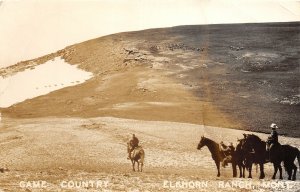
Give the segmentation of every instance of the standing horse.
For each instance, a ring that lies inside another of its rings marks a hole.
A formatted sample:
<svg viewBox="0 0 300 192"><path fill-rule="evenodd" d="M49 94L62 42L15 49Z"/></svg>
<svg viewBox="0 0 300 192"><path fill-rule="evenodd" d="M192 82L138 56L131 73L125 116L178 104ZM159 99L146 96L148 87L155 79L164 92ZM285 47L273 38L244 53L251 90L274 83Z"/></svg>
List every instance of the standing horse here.
<svg viewBox="0 0 300 192"><path fill-rule="evenodd" d="M280 179L284 179L282 177L282 172L281 163L283 160L285 169L287 171L288 175L288 180L296 180L296 177L297 167L294 163L294 162L297 157L298 161L300 167L300 157L299 150L296 148L289 145L282 145L278 143L277 143L272 145L272 146L269 150L270 162L272 162L274 166L274 173L272 179L275 179L278 170L279 168L280 175ZM271 145L271 141L269 140L267 141L268 145Z"/></svg>
<svg viewBox="0 0 300 192"><path fill-rule="evenodd" d="M145 153L142 147L140 146L139 146L134 149L132 149L132 146L128 141L127 146L127 151L129 155L129 159L130 159L132 163L133 171L135 171L135 163L137 163L138 167L138 171L141 171L142 173L144 161L145 155ZM141 170L140 168L141 166Z"/></svg>
<svg viewBox="0 0 300 192"><path fill-rule="evenodd" d="M273 143L272 147L268 147L269 149L269 159L273 164L274 169L274 173L272 177L272 179L274 179L276 178L277 170L278 172L278 169L280 174L279 179L283 179L282 175L282 171L281 162L282 162L284 158L283 149L282 151L282 146L278 143L274 144ZM268 146L272 145L271 144L270 140L268 140L267 143Z"/></svg>
<svg viewBox="0 0 300 192"><path fill-rule="evenodd" d="M214 141L203 136L202 136L197 148L199 151L202 147L207 146L209 150L216 165L218 173L217 172L217 177L221 176L220 175L220 162L223 161L226 156L225 155L220 149L220 148L219 144ZM234 161L232 161L233 173L233 177L236 177L236 167Z"/></svg>
<svg viewBox="0 0 300 192"><path fill-rule="evenodd" d="M282 174L281 162L283 161L284 162L284 166L288 174L288 179L291 180L296 180L296 174L297 168L294 162L297 157L299 163L300 157L299 150L296 148L289 145L285 145L275 144L270 150L269 156L270 158L270 162L272 162L274 167L274 173L272 177L272 180L276 178L277 171L279 170L280 174L280 179L283 179ZM261 140L258 136L251 134L247 134L249 135L244 135L245 137L245 142L243 146L244 147L246 151L251 152L249 151L254 150L254 161L252 162L260 164L261 168L261 174L260 178L264 178L261 176L264 176L263 169L263 163L266 163L266 142L262 141ZM300 167L300 162L299 165Z"/></svg>
<svg viewBox="0 0 300 192"><path fill-rule="evenodd" d="M242 148L245 152L245 160L248 165L247 167L249 171L249 178L252 178L252 163L259 164L260 168L260 174L259 178L262 179L265 177L264 168L264 163L266 163L266 153L267 155L266 148L266 142L262 141L258 136L251 134L244 134L244 138L245 140L242 146Z"/></svg>

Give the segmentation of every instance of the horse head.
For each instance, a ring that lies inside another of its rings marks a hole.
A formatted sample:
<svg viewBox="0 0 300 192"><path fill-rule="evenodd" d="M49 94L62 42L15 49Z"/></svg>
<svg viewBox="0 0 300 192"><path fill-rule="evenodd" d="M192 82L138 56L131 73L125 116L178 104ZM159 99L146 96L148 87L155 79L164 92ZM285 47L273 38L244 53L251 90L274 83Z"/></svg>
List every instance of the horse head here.
<svg viewBox="0 0 300 192"><path fill-rule="evenodd" d="M127 150L129 154L131 152L133 147L132 146L130 142L127 142Z"/></svg>
<svg viewBox="0 0 300 192"><path fill-rule="evenodd" d="M245 138L241 138L243 139L237 139L237 148L238 146L241 147L243 146L245 142Z"/></svg>
<svg viewBox="0 0 300 192"><path fill-rule="evenodd" d="M252 148L249 146L245 146L245 140L247 139L243 138L241 139L237 139L236 151L238 155L242 156L247 150L247 148Z"/></svg>
<svg viewBox="0 0 300 192"><path fill-rule="evenodd" d="M207 138L203 136L202 136L200 141L197 147L198 150L201 150L202 147L206 145Z"/></svg>
<svg viewBox="0 0 300 192"><path fill-rule="evenodd" d="M261 147L263 143L263 142L257 135L251 134L244 134L244 141L242 145L242 148L247 151L249 151L256 150L256 149Z"/></svg>

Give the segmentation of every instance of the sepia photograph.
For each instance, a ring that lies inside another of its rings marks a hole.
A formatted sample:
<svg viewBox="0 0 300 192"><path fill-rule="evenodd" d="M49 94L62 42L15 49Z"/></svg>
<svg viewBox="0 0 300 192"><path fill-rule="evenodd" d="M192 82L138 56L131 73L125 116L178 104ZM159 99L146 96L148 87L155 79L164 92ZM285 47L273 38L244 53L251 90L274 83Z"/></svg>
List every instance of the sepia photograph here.
<svg viewBox="0 0 300 192"><path fill-rule="evenodd" d="M300 192L300 0L0 0L0 192L187 192Z"/></svg>

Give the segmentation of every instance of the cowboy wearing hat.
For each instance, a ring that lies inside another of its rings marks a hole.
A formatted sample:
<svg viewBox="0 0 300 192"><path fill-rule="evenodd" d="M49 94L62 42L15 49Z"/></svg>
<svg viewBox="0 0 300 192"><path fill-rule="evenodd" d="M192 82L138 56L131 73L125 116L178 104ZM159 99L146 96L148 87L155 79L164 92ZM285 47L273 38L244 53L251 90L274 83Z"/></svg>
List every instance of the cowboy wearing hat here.
<svg viewBox="0 0 300 192"><path fill-rule="evenodd" d="M278 139L278 134L276 130L277 128L278 130L278 126L274 123L273 122L270 126L270 127L272 130L269 137L268 138L267 146L267 150L269 161L270 159L270 149L275 145L279 144Z"/></svg>
<svg viewBox="0 0 300 192"><path fill-rule="evenodd" d="M272 130L270 136L269 137L270 143L275 144L279 143L278 142L278 134L276 130L277 128L278 130L278 126L274 123L273 122L270 126Z"/></svg>

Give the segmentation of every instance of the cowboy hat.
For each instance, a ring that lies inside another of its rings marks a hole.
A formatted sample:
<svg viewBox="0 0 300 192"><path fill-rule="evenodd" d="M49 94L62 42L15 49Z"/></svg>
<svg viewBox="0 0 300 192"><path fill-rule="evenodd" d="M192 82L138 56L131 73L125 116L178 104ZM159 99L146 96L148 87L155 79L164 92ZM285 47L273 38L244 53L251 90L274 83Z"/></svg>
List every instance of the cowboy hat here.
<svg viewBox="0 0 300 192"><path fill-rule="evenodd" d="M279 127L274 123L273 123L269 126L273 129L277 129Z"/></svg>

